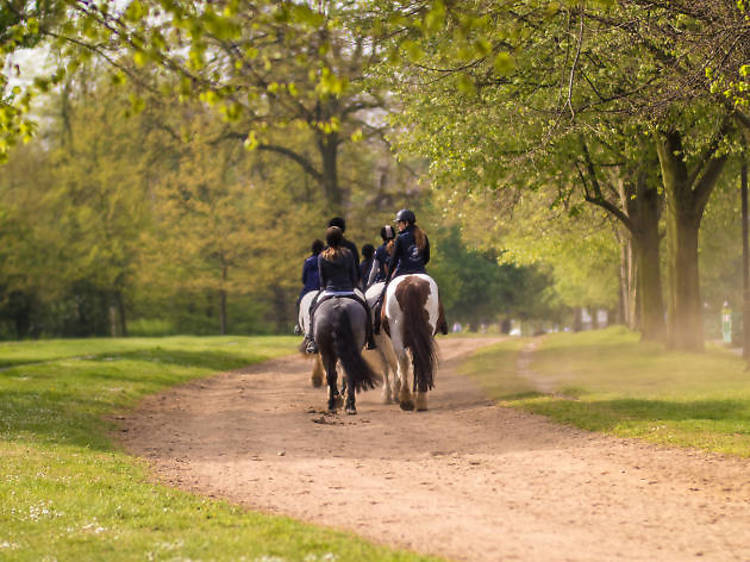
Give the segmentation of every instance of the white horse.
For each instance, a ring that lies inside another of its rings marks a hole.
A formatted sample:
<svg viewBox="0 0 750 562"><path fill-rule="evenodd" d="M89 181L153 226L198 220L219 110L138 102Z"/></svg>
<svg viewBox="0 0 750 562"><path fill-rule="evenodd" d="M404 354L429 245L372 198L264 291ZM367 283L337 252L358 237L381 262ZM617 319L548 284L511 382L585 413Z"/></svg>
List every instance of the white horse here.
<svg viewBox="0 0 750 562"><path fill-rule="evenodd" d="M398 402L398 389L395 384L398 365L397 360L390 337L383 329L375 337L377 349L366 353L371 354L375 354L379 357L384 376L383 377L384 381L382 393L383 404L388 404L392 402ZM378 282L369 287L366 292L366 297L368 305L373 309L385 285L385 282ZM394 377L394 384L391 388L389 377L389 372L392 372Z"/></svg>
<svg viewBox="0 0 750 562"><path fill-rule="evenodd" d="M383 327L389 335L397 358L398 368L398 377L395 381L400 407L405 410L414 410L415 406L408 382L410 351L413 368L413 388L416 393L416 411L427 411L427 391L433 388L437 361L437 352L434 337L437 331L447 333L447 327L439 297L437 283L427 274L409 274L396 277L388 284L383 309Z"/></svg>

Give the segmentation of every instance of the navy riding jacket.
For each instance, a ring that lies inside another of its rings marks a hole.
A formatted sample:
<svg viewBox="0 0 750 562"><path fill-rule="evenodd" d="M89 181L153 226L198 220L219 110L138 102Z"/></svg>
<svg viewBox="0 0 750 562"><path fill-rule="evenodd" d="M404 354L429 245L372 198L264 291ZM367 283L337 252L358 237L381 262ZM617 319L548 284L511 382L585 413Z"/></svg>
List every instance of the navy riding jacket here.
<svg viewBox="0 0 750 562"><path fill-rule="evenodd" d="M345 238L343 238L341 242L341 246L348 249L352 254L354 261L356 267L357 281L359 281L359 269L360 259L358 250L356 245L352 242Z"/></svg>
<svg viewBox="0 0 750 562"><path fill-rule="evenodd" d="M318 255L312 255L306 259L303 266L302 277L303 288L300 294L300 298L306 294L307 292L319 290L320 284L318 266Z"/></svg>
<svg viewBox="0 0 750 562"><path fill-rule="evenodd" d="M378 282L385 281L387 276L386 271L386 264L388 264L390 258L387 252L386 244L381 244L375 251L374 258L378 263L378 268L372 282L373 284Z"/></svg>
<svg viewBox="0 0 750 562"><path fill-rule="evenodd" d="M395 242L393 255L391 257L389 265L389 279L401 275L417 273L425 273L425 265L430 261L430 250L429 241L425 234L425 246L421 251L417 246L414 234L414 229L413 225L409 225L405 230L398 235Z"/></svg>
<svg viewBox="0 0 750 562"><path fill-rule="evenodd" d="M358 281L358 274L353 255L347 248L341 248L339 257L331 261L324 258L322 252L318 258L318 264L320 284L321 289L333 292L352 292L357 285Z"/></svg>

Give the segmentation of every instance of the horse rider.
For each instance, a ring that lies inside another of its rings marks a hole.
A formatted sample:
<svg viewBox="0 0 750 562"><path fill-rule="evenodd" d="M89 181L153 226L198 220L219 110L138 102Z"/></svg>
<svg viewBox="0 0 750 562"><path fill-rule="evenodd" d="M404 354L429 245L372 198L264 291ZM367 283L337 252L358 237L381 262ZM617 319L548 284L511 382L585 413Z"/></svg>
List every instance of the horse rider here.
<svg viewBox="0 0 750 562"><path fill-rule="evenodd" d="M311 246L311 255L305 259L302 271L302 280L303 286L300 292L297 302L298 307L306 293L313 291L318 291L320 287L318 268L318 256L325 246L321 240L315 239ZM297 336L302 333L302 327L297 323L294 328L294 332Z"/></svg>
<svg viewBox="0 0 750 562"><path fill-rule="evenodd" d="M389 261L385 287L374 308L375 318L375 325L374 332L379 334L380 322L380 312L387 287L392 278L402 275L421 273L426 273L425 268L430 259L430 250L429 239L422 229L416 225L416 216L410 209L401 209L396 215L395 220L399 233L395 240L393 251Z"/></svg>
<svg viewBox="0 0 750 562"><path fill-rule="evenodd" d="M414 213L407 209L402 209L397 214L395 220L399 233L395 241L394 250L389 262L387 282L395 276L418 273L426 273L425 268L430 259L430 247L428 238L422 229L416 225L416 218Z"/></svg>
<svg viewBox="0 0 750 562"><path fill-rule="evenodd" d="M393 250L393 241L395 238L395 232L392 225L386 225L381 228L380 235L383 242L375 251L373 262L366 284L366 289L376 283L385 281L387 276L387 265Z"/></svg>
<svg viewBox="0 0 750 562"><path fill-rule="evenodd" d="M302 281L303 285L298 300L298 304L307 292L319 290L320 286L318 266L318 257L324 247L322 240L316 239L311 246L311 255L305 259L302 272Z"/></svg>
<svg viewBox="0 0 750 562"><path fill-rule="evenodd" d="M357 268L352 253L348 248L344 247L342 230L336 226L330 226L326 232L326 240L328 247L323 250L318 257L318 264L320 283L320 287L323 292L312 304L310 312L310 321L307 334L305 336L307 353L313 354L319 351L313 336L314 319L315 311L321 303L331 298L338 297L350 298L360 303L365 309L367 316L366 334L367 340L367 349L376 349L373 335L370 309L366 302L354 292L357 282Z"/></svg>
<svg viewBox="0 0 750 562"><path fill-rule="evenodd" d="M362 248L362 256L363 258L359 266L360 280L360 287L364 293L367 288L367 281L369 278L370 271L373 265L375 249L372 244L365 244Z"/></svg>
<svg viewBox="0 0 750 562"><path fill-rule="evenodd" d="M359 253L356 244L347 239L343 234L346 230L346 226L345 219L341 217L334 217L329 222L328 227L337 227L341 229L342 235L342 239L341 246L350 250L354 258L356 268L357 282L359 282L359 268L360 262Z"/></svg>

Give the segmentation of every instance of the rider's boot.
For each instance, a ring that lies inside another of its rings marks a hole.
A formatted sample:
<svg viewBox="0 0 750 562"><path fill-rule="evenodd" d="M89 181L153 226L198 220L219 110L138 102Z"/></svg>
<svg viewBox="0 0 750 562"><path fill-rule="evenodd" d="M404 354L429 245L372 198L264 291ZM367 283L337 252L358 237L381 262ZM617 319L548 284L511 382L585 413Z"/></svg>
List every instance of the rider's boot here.
<svg viewBox="0 0 750 562"><path fill-rule="evenodd" d="M306 335L305 339L307 343L305 349L307 354L315 354L319 352L319 349L316 343L312 337Z"/></svg>

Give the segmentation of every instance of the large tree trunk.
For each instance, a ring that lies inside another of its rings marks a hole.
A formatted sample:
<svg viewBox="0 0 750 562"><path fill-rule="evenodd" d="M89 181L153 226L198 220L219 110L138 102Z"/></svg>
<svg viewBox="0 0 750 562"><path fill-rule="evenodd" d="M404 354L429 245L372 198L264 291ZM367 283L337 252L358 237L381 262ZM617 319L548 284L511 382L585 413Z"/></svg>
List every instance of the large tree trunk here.
<svg viewBox="0 0 750 562"><path fill-rule="evenodd" d="M643 341L665 342L666 330L661 278L659 222L661 211L660 197L657 190L648 188L640 181L637 191L638 210L633 241L637 274L636 289L637 293L639 325Z"/></svg>
<svg viewBox="0 0 750 562"><path fill-rule="evenodd" d="M698 234L705 205L727 158L714 159L712 150L698 163L695 171L689 172L682 149L680 132L671 131L660 136L657 143L657 151L661 167L666 203L667 214L668 270L670 293L668 304L668 343L671 348L701 352L704 348L702 306L699 287Z"/></svg>

